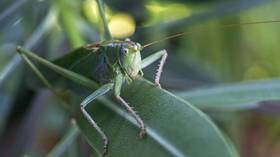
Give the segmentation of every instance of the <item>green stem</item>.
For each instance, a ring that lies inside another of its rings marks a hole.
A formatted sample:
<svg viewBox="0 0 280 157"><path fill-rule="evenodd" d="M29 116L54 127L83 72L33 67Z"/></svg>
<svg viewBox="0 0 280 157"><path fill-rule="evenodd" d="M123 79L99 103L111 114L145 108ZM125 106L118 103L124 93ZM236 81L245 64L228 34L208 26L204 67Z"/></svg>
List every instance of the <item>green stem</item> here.
<svg viewBox="0 0 280 157"><path fill-rule="evenodd" d="M105 40L112 40L112 36L109 29L107 20L105 15L104 4L103 0L97 0L99 11L99 13L101 17L105 33Z"/></svg>
<svg viewBox="0 0 280 157"><path fill-rule="evenodd" d="M75 14L75 8L68 4L71 2L69 2L64 0L60 0L59 2L58 0L58 5L57 5L59 8L61 18L63 26L63 28L65 28L66 33L70 41L70 43L73 48L77 48L78 47L87 44L81 35L81 34L79 30L78 25L79 22L77 14Z"/></svg>

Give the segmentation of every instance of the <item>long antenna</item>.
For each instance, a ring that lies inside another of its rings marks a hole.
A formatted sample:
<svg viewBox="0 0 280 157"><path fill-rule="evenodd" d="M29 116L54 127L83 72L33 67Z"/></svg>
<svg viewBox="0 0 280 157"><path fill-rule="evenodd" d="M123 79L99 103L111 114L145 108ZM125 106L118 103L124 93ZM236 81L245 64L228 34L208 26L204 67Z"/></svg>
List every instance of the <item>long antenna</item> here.
<svg viewBox="0 0 280 157"><path fill-rule="evenodd" d="M142 48L145 48L160 42L174 38L180 37L183 36L188 35L199 32L204 32L209 30L210 29L200 28L189 32L185 32L179 33L172 35L166 37L162 39L154 41L150 43L143 45ZM268 20L264 21L258 21L248 22L240 23L228 24L221 26L221 29L224 29L232 27L243 26L247 25L260 24L275 23L279 23L280 21L280 20Z"/></svg>

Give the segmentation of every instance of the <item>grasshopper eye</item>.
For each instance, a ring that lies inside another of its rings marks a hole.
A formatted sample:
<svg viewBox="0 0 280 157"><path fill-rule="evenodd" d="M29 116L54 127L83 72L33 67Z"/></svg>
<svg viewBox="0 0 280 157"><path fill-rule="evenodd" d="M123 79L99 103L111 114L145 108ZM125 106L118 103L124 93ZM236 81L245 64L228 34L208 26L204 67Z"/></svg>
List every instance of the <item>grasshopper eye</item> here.
<svg viewBox="0 0 280 157"><path fill-rule="evenodd" d="M125 55L127 55L129 50L126 48L122 48L122 53Z"/></svg>

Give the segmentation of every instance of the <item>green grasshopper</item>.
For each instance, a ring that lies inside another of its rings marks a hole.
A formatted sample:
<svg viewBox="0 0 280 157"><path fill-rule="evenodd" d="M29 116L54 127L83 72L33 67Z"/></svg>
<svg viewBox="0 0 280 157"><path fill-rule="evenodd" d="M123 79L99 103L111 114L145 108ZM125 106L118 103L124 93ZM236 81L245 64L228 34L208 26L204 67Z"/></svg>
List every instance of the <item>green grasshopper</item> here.
<svg viewBox="0 0 280 157"><path fill-rule="evenodd" d="M94 87L98 86L100 87L83 100L80 104L81 111L90 124L98 131L103 140L103 146L102 155L104 156L108 150L108 139L106 135L86 110L86 106L92 102L97 98L105 94L111 90L113 90L114 96L119 102L136 120L140 127L140 131L139 135L141 139L146 135L145 125L142 119L122 97L120 92L124 82L130 82L138 78L143 76L142 69L160 59L160 62L156 73L154 82L157 87L161 89L160 83L160 79L163 67L167 57L167 50L162 50L157 52L144 59L141 58L141 52L144 48L159 42L181 36L200 31L205 31L205 29L200 29L193 32L186 32L173 35L142 46L138 43L128 39L122 40L114 40L91 44L86 45L80 48L82 50L88 53L82 57L78 58L66 68L57 65L21 47L17 47L17 51L48 88L53 89L53 88L49 82L29 59L31 58L46 66L51 69L73 81L86 87ZM79 70L82 66L85 59L90 60L95 64L87 66L88 70L87 72L91 74L89 78L85 77L83 73ZM224 28L245 25L264 23L280 22L280 21L262 21L258 22L251 22L239 24L232 24L223 26ZM99 85L93 84L91 80L94 80Z"/></svg>
<svg viewBox="0 0 280 157"><path fill-rule="evenodd" d="M100 87L81 102L80 107L83 114L92 126L96 129L103 139L103 149L102 153L104 156L107 152L108 146L108 139L106 135L86 110L86 106L96 99L96 98L105 94L109 91L113 89L114 96L120 103L135 119L140 127L140 131L139 135L142 139L146 133L145 125L142 119L129 105L121 96L120 93L122 86L124 82L130 82L138 78L143 76L142 69L148 66L157 60L161 59L154 81L156 86L160 87L160 79L163 67L167 57L167 53L166 50L162 50L142 60L140 52L143 48L140 44L127 39L125 40L115 40L103 42L95 44L91 44L81 47L89 52L89 54L85 56L93 58L96 64L89 68L95 75L91 75L91 79L99 83ZM16 47L18 52L31 67L42 81L49 87L52 88L48 81L28 58L29 57L43 64L53 70L82 85L89 86L87 83L87 79L77 72L79 71L74 72L68 69L59 66L42 58L27 50L20 47ZM79 64L82 64L82 59L78 57L76 62L70 65L72 69L75 68L79 69ZM84 78L84 80L79 80L78 78Z"/></svg>

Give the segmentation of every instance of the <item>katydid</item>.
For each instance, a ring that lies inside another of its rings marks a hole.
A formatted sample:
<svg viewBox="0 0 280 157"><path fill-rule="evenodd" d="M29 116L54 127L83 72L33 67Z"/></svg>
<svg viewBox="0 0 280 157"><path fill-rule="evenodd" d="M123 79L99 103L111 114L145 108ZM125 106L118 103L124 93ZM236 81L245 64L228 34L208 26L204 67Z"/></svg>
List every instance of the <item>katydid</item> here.
<svg viewBox="0 0 280 157"><path fill-rule="evenodd" d="M111 90L113 90L114 96L119 102L135 119L140 127L139 137L143 138L146 133L145 129L145 125L142 119L129 105L121 96L121 89L124 82L130 82L138 78L143 76L142 69L160 59L160 62L156 73L154 82L157 88L161 88L160 83L160 79L163 67L167 57L167 50L161 50L142 60L140 52L146 47L162 41L196 32L206 31L204 29L199 29L192 32L186 32L173 35L170 36L157 41L152 42L143 46L136 42L134 42L128 39L122 40L114 40L85 45L79 49L87 50L88 54L80 58L77 58L76 62L70 64L67 68L59 66L23 48L19 47L17 49L18 52L48 88L50 88L54 91L52 86L49 82L29 59L31 58L73 81L86 87L94 87L98 86L99 88L83 100L80 105L82 113L89 122L99 133L103 140L103 146L102 155L104 156L108 150L108 139L106 135L96 123L90 114L86 110L86 106L92 102L97 98L105 94ZM85 77L83 73L79 71L79 67L82 65L85 58L89 58L92 59L94 64L89 67L90 78ZM231 24L223 26L222 28L232 27L236 26L266 23L279 22L278 19L274 21L264 21L250 22L238 24ZM97 85L90 80L92 80L99 84Z"/></svg>
<svg viewBox="0 0 280 157"><path fill-rule="evenodd" d="M146 135L145 125L142 119L129 105L121 96L121 89L124 82L130 82L144 75L143 74L142 69L148 66L159 59L161 59L155 78L155 85L160 88L160 79L163 67L167 57L167 52L164 50L159 51L152 55L142 60L140 52L142 50L142 46L138 43L125 39L127 40L116 40L94 44L90 44L81 48L89 51L88 57L90 56L96 59L96 64L91 67L90 68L93 74L90 78L99 84L99 88L83 100L80 105L82 113L92 126L96 129L103 139L103 149L102 153L104 156L107 152L108 146L108 139L106 135L96 123L91 116L86 110L86 106L96 99L96 98L105 94L109 91L113 89L114 96L119 102L136 120L140 127L140 131L139 135L141 139ZM21 54L23 58L34 71L47 87L52 88L51 84L49 82L29 59L29 57L35 60L69 79L87 87L92 85L89 79L81 75L78 70L74 72L70 70L82 63L81 58L77 58L78 62L72 64L70 69L63 68L38 56L31 52L18 46L17 51Z"/></svg>

